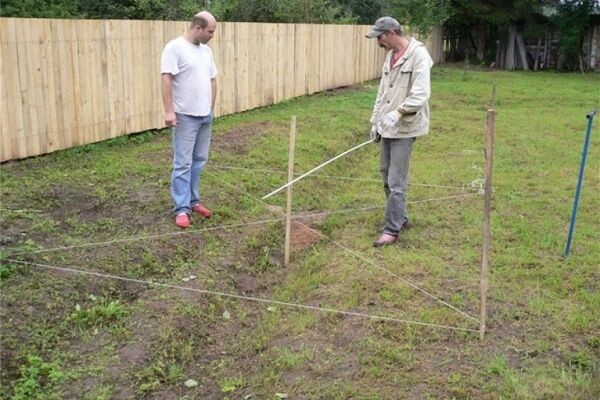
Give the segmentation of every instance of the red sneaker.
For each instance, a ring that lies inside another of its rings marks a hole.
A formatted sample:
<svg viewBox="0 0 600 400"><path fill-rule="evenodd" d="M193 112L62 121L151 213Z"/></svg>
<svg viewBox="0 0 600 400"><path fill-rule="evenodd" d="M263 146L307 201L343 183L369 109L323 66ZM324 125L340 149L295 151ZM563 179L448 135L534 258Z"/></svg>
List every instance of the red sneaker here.
<svg viewBox="0 0 600 400"><path fill-rule="evenodd" d="M181 213L176 216L175 220L175 224L179 227L183 229L185 229L189 227L191 223L189 215L186 213Z"/></svg>
<svg viewBox="0 0 600 400"><path fill-rule="evenodd" d="M198 203L199 204L195 204L192 208L193 211L199 214L208 219L210 219L212 215L212 211L203 206L202 204Z"/></svg>

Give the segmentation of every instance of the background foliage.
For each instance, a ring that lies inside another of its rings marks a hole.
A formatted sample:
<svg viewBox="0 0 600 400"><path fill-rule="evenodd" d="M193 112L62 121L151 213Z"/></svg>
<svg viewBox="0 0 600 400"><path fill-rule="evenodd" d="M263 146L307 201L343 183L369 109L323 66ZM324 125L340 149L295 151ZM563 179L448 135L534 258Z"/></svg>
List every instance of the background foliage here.
<svg viewBox="0 0 600 400"><path fill-rule="evenodd" d="M494 60L498 41L505 37L509 26L514 25L527 37L536 39L542 36L545 29L550 28L558 35L563 69L572 70L579 68L579 59L585 33L594 18L600 18L600 0L594 0L417 0L186 0L76 0L4 0L0 12L4 17L112 19L188 20L201 9L208 9L221 21L254 22L310 23L372 24L381 15L393 15L403 24L409 24L414 31L426 34L435 26L444 24L447 34L461 37L477 48L477 61L489 64ZM448 60L461 60L466 56L463 50L449 55Z"/></svg>

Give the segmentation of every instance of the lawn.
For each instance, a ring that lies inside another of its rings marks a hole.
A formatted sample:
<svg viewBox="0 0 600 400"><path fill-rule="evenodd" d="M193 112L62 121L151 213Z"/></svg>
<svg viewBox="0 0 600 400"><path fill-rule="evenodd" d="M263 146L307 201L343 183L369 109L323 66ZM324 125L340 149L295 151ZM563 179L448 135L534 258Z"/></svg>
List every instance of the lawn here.
<svg viewBox="0 0 600 400"><path fill-rule="evenodd" d="M600 107L600 74L528 73L437 67L432 72L431 133L416 141L411 164L409 203L411 226L396 245L376 250L371 246L382 223L384 196L378 174L378 145L369 144L294 185L291 263L283 266L285 192L260 200L286 181L290 116L297 115L295 170L297 175L368 139L368 122L378 82L338 89L215 120L211 158L202 179L203 202L215 211L212 220L193 219L192 229L178 231L170 214L170 132L147 132L33 158L5 163L1 165L1 399L438 399L596 399L600 397L600 116L593 131L571 256L562 259L589 110ZM496 84L492 230L487 333L482 343L478 334L483 205L484 128L493 88Z"/></svg>

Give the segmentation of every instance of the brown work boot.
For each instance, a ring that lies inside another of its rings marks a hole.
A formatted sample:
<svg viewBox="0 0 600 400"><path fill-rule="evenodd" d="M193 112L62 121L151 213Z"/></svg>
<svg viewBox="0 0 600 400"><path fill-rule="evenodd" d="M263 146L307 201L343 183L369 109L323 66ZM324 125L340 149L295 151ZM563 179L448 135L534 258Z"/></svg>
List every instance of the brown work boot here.
<svg viewBox="0 0 600 400"><path fill-rule="evenodd" d="M374 247L380 247L390 245L396 242L398 237L390 235L386 233L384 233L373 243Z"/></svg>

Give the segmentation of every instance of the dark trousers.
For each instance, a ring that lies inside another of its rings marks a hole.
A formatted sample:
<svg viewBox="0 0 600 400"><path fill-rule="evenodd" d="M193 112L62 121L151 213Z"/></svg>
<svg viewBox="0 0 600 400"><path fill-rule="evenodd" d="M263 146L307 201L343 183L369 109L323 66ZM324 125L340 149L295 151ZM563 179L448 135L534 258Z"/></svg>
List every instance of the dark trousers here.
<svg viewBox="0 0 600 400"><path fill-rule="evenodd" d="M395 139L381 138L380 170L383 180L387 203L385 215L385 226L383 232L393 236L398 236L404 222L408 221L407 206L409 164L415 138L399 139Z"/></svg>

